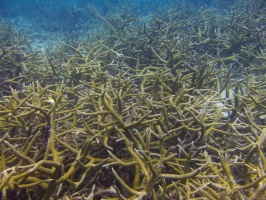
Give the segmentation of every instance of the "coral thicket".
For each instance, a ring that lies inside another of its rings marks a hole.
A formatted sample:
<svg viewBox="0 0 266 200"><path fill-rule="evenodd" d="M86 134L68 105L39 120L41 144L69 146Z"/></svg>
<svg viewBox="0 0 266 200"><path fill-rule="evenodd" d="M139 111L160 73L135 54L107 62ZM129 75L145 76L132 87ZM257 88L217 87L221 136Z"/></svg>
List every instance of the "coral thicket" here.
<svg viewBox="0 0 266 200"><path fill-rule="evenodd" d="M87 42L75 40L67 42L60 42L56 48L43 51L33 49L30 36L12 28L3 20L0 24L0 140L1 147L0 186L2 199L154 199L235 199L264 199L266 186L266 162L265 151L266 129L265 119L266 115L266 49L266 7L263 1L250 0L240 4L236 3L230 8L224 11L206 7L198 9L180 4L176 9L149 17L145 22L121 10L116 14L109 17L102 16L92 5L87 5L105 27L103 32L89 34Z"/></svg>

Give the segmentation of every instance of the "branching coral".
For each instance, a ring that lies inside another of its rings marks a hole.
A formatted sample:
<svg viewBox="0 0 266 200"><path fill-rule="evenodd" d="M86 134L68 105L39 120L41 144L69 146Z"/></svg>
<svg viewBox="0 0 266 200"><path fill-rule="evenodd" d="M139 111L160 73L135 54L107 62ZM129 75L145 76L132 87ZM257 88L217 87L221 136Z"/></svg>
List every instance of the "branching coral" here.
<svg viewBox="0 0 266 200"><path fill-rule="evenodd" d="M0 108L1 178L0 186L3 199L9 199L13 191L17 191L17 197L40 198L44 200L52 197L57 199L85 197L89 199L197 199L201 198L214 199L255 199L265 196L265 172L266 160L264 152L266 135L265 118L265 77L258 73L258 64L265 60L265 38L257 39L256 30L265 19L265 14L255 15L227 15L230 24L226 25L218 20L217 27L210 17L213 11L209 9L203 9L191 16L191 11L184 8L179 12L171 12L162 17L151 17L150 22L136 28L134 23L128 23L122 35L96 36L87 44L77 42L71 44L61 43L59 48L42 58L38 51L32 53L26 39L21 36L1 44L0 65L1 75L8 77L1 80L5 87L1 92ZM247 20L251 23L253 17L257 19L253 27L249 27L251 33L249 39L245 38L239 30ZM120 17L116 17L117 24L127 23Z"/></svg>

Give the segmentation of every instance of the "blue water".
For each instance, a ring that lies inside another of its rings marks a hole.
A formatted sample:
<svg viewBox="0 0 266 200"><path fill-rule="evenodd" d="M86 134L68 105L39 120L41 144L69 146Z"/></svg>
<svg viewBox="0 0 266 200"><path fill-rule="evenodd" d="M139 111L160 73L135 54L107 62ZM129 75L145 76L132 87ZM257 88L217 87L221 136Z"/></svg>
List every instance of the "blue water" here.
<svg viewBox="0 0 266 200"><path fill-rule="evenodd" d="M55 20L66 19L63 17L67 14L71 14L76 9L73 7L84 9L88 3L94 5L103 12L101 13L106 13L116 7L129 6L133 9L137 9L144 15L148 13L156 14L159 8L163 8L168 9L181 2L186 5L203 6L203 5L210 6L212 2L211 0L189 0L185 1L175 0L163 0L165 1L157 0L99 0L89 0L91 1L83 0L56 0L58 1L50 0L15 0L11 1L5 0L0 0L0 7L1 15L5 17L13 17L18 16L39 18L43 17L56 16ZM227 2L233 3L233 0ZM84 18L87 15L83 15Z"/></svg>
<svg viewBox="0 0 266 200"><path fill-rule="evenodd" d="M126 10L127 13L133 17L145 20L147 16L154 15L160 15L160 14L170 10L178 10L182 7L191 7L196 8L213 6L212 0L162 0L99 0L56 0L58 1L52 0L0 0L0 10L1 16L8 20L11 25L23 29L25 33L34 34L38 34L40 42L47 41L47 34L51 33L64 35L64 36L76 34L76 38L82 39L87 31L89 31L98 25L100 22L94 14L88 9L87 4L92 5L104 17L112 16L112 14L117 13L122 10ZM223 6L232 4L235 1L223 0Z"/></svg>
<svg viewBox="0 0 266 200"><path fill-rule="evenodd" d="M33 50L40 50L44 52L46 48L50 49L56 47L59 42L70 43L74 41L86 41L88 37L88 33L92 35L100 33L103 29L107 30L108 28L104 22L91 11L87 6L90 5L97 10L97 11L101 16L112 24L115 24L115 18L119 16L124 19L128 18L137 19L139 25L150 20L152 15L161 18L165 17L167 12L182 12L185 10L193 10L192 15L196 16L197 10L215 7L221 10L229 8L237 0L218 0L214 1L210 0L12 0L0 0L0 17L4 18L9 25L17 29L30 36L31 44Z"/></svg>
<svg viewBox="0 0 266 200"><path fill-rule="evenodd" d="M48 23L52 20L53 22L64 21L70 21L70 23L77 20L77 16L79 21L84 20L89 17L93 17L92 13L90 13L86 7L88 3L94 6L100 11L102 15L105 15L116 10L120 8L127 7L133 11L133 13L139 16L145 16L151 14L157 14L164 10L173 9L182 2L183 5L190 6L212 6L212 0L189 0L185 1L175 0L163 0L165 1L157 0L93 0L87 1L89 0L45 0L47 1L41 0L0 0L0 12L2 17L13 19L17 17L21 17L26 20L41 20ZM234 1L223 0L226 5L226 2L233 3Z"/></svg>

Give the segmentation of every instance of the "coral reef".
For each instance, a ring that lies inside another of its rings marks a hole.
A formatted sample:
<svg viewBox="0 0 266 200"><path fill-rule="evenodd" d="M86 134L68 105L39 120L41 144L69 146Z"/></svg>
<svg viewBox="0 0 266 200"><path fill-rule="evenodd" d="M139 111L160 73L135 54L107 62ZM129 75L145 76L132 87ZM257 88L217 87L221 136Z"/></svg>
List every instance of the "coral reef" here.
<svg viewBox="0 0 266 200"><path fill-rule="evenodd" d="M212 8L203 8L198 10L180 5L177 10L151 16L146 23L125 13L106 19L100 15L95 8L89 7L109 28L104 34L90 35L87 43L75 41L69 43L61 42L56 49L48 51L43 55L38 51L32 50L29 37L10 28L5 22L1 23L0 42L0 121L1 167L0 186L2 199L128 199L235 199L261 199L265 196L266 182L266 160L265 153L266 127L265 120L266 108L265 104L266 90L265 64L266 56L266 8L263 1L248 1L240 6L236 3L232 9L220 12Z"/></svg>

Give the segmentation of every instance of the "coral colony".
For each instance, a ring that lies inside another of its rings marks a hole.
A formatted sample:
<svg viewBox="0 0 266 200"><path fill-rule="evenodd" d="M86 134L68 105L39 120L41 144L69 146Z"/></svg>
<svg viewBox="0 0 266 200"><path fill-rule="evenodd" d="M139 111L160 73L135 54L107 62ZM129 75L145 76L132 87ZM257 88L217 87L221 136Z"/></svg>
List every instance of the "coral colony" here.
<svg viewBox="0 0 266 200"><path fill-rule="evenodd" d="M103 16L92 4L83 7L102 24L104 32L88 34L88 41L60 41L55 49L47 48L45 53L32 48L31 36L8 25L7 21L2 19L0 25L0 119L1 170L0 181L1 196L2 200L17 199L84 199L88 200L97 199L167 200L174 199L242 200L247 199L252 200L263 199L266 195L266 159L265 155L266 125L266 6L265 1L251 0L233 4L231 8L223 11L203 6L196 10L192 7L180 5L167 12L149 16L145 22L121 10L113 15Z"/></svg>

